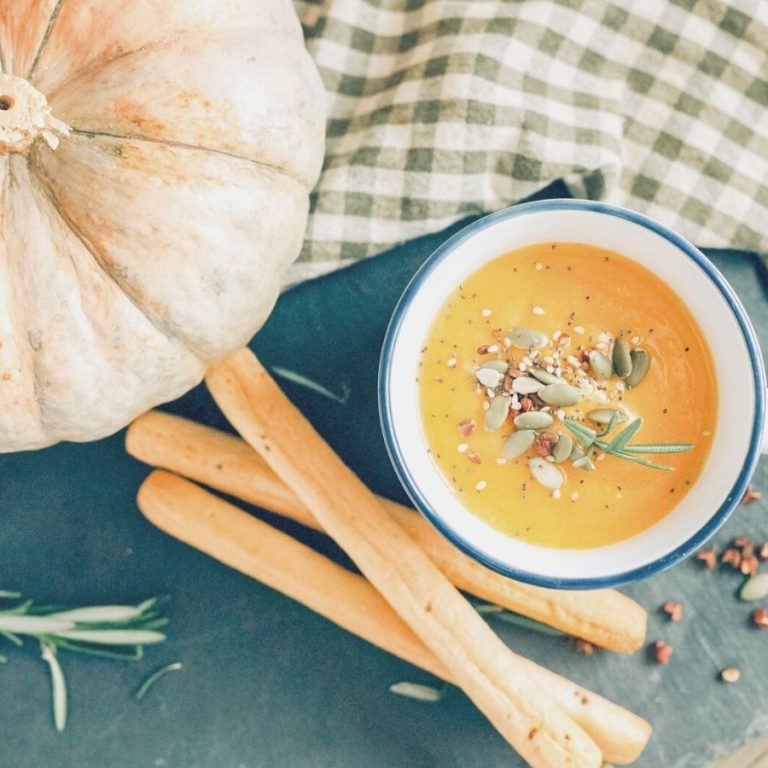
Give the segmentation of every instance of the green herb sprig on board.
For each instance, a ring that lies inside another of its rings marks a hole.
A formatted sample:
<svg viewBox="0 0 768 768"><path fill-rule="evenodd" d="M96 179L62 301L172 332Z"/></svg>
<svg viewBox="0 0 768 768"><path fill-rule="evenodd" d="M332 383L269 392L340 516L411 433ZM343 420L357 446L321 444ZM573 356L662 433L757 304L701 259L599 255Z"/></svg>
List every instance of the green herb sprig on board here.
<svg viewBox="0 0 768 768"><path fill-rule="evenodd" d="M22 646L25 638L31 638L39 643L43 660L48 664L51 677L54 727L60 732L66 727L68 713L66 680L59 659L60 651L69 651L126 661L139 661L143 656L144 646L162 643L167 638L159 629L168 623L168 619L161 615L162 599L151 598L136 605L114 605L92 606L69 609L59 606L40 606L29 600L22 600L19 593L0 590L0 600L20 601L10 608L0 611L0 637L17 646ZM0 661L5 664L7 657L2 655Z"/></svg>
<svg viewBox="0 0 768 768"><path fill-rule="evenodd" d="M591 457L591 453L596 449L608 455L648 467L665 471L674 471L674 468L642 458L642 454L671 454L691 451L694 447L691 443L684 443L630 444L631 440L643 425L643 418L633 419L625 428L609 441L598 439L610 433L616 422L615 417L603 432L599 433L587 426L571 419L565 419L564 424L588 452L587 457Z"/></svg>

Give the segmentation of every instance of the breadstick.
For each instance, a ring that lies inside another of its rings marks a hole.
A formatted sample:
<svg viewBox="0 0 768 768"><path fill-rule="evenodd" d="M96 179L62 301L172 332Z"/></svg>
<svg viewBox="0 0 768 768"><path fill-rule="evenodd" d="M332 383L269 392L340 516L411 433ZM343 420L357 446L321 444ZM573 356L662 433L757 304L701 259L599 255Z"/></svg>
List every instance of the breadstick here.
<svg viewBox="0 0 768 768"><path fill-rule="evenodd" d="M341 567L289 536L190 482L164 471L154 471L141 486L138 498L139 506L145 516L160 529L241 572L266 584L369 642L451 683L450 674L365 579ZM628 764L639 756L651 735L648 722L621 707L530 661L519 659L526 664L529 676L545 689L551 698L593 738L603 752L606 760L616 764Z"/></svg>
<svg viewBox="0 0 768 768"><path fill-rule="evenodd" d="M593 740L531 680L525 668L403 529L390 517L377 499L341 460L285 396L249 349L244 349L210 369L205 379L212 395L231 423L313 513L326 532L345 550L365 576L447 669L452 677L501 734L533 768L599 768L603 756Z"/></svg>
<svg viewBox="0 0 768 768"><path fill-rule="evenodd" d="M379 498L390 514L422 548L430 558L455 586L482 599L535 619L609 649L622 652L634 652L645 644L647 613L639 604L615 590L580 591L552 590L520 583L491 571L462 553L433 529L425 519L403 505ZM320 526L309 510L287 487L248 444L234 436L176 416L154 411L141 416L130 426L126 438L126 448L131 455L151 465L167 469L265 509L282 515L319 530Z"/></svg>

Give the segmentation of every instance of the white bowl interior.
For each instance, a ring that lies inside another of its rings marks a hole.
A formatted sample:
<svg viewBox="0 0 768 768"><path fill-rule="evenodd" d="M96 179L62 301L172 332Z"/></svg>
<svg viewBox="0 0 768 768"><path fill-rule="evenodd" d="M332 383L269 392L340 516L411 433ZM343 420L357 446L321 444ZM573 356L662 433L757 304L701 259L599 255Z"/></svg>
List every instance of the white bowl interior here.
<svg viewBox="0 0 768 768"><path fill-rule="evenodd" d="M419 492L452 535L503 566L553 580L611 578L664 558L698 532L725 502L747 458L754 424L756 396L749 352L737 319L718 288L699 265L666 238L634 221L591 210L549 209L497 220L460 242L424 279L404 313L392 353L387 383L394 440ZM727 380L728 398L720 397L718 423L709 458L697 483L674 509L651 528L627 540L599 548L572 550L546 548L521 542L490 527L465 508L426 451L418 404L417 370L420 351L433 318L451 291L466 277L488 261L518 247L545 241L584 242L620 253L647 266L676 291L696 317L710 345L719 382Z"/></svg>

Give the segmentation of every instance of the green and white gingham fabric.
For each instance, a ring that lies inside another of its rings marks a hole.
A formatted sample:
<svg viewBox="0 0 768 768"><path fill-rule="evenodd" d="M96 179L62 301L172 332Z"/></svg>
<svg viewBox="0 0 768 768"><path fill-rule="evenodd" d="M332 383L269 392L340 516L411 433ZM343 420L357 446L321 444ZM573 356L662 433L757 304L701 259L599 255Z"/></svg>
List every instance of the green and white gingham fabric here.
<svg viewBox="0 0 768 768"><path fill-rule="evenodd" d="M309 47L327 87L329 104L327 156L323 173L315 192L304 251L290 278L294 283L375 254L401 241L440 229L464 217L503 208L562 177L575 196L607 200L648 214L676 229L699 245L768 252L768 0L295 0Z"/></svg>

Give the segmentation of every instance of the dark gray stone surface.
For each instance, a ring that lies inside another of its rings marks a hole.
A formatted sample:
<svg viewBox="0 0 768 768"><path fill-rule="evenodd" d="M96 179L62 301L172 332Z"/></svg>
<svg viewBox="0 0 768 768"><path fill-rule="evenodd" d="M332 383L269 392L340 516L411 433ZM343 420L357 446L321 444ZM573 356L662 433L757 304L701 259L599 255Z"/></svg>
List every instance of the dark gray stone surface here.
<svg viewBox="0 0 768 768"><path fill-rule="evenodd" d="M272 591L233 572L152 528L135 509L135 492L148 470L124 454L122 434L91 445L61 445L41 452L0 457L0 588L17 589L39 601L77 603L133 601L155 594L171 595L169 641L134 665L69 655L60 657L70 684L70 726L62 736L53 732L47 671L33 643L20 650L3 643L9 662L0 668L0 768L485 768L523 765L459 690L452 689L439 704L423 704L387 693L390 683L405 680L430 682L429 676L355 638ZM741 579L727 573L709 573L689 562L627 590L651 611L649 639L664 638L677 648L669 668L653 666L645 655L575 654L567 642L502 625L496 627L511 647L651 718L656 730L651 746L637 765L646 768L697 768L768 729L768 634L748 627L749 607L734 599ZM377 492L404 500L384 451L377 420L375 383L378 354L387 319L404 285L421 261L446 234L418 240L380 258L287 293L253 345L265 363L298 370L338 391L344 383L352 389L346 407L287 383L286 391L341 454ZM713 255L748 307L763 340L768 329L768 304L756 261L744 255L721 253ZM768 511L765 502L739 510L715 539L720 543L741 532L768 540ZM217 426L223 421L201 387L169 408ZM162 680L141 703L131 695L150 671L175 659L184 662L184 670ZM685 621L669 625L656 609L668 598L684 603ZM284 523L285 528L337 558L341 554L323 538ZM745 672L737 686L718 683L718 670L736 664ZM768 490L768 462L761 462L756 483Z"/></svg>

